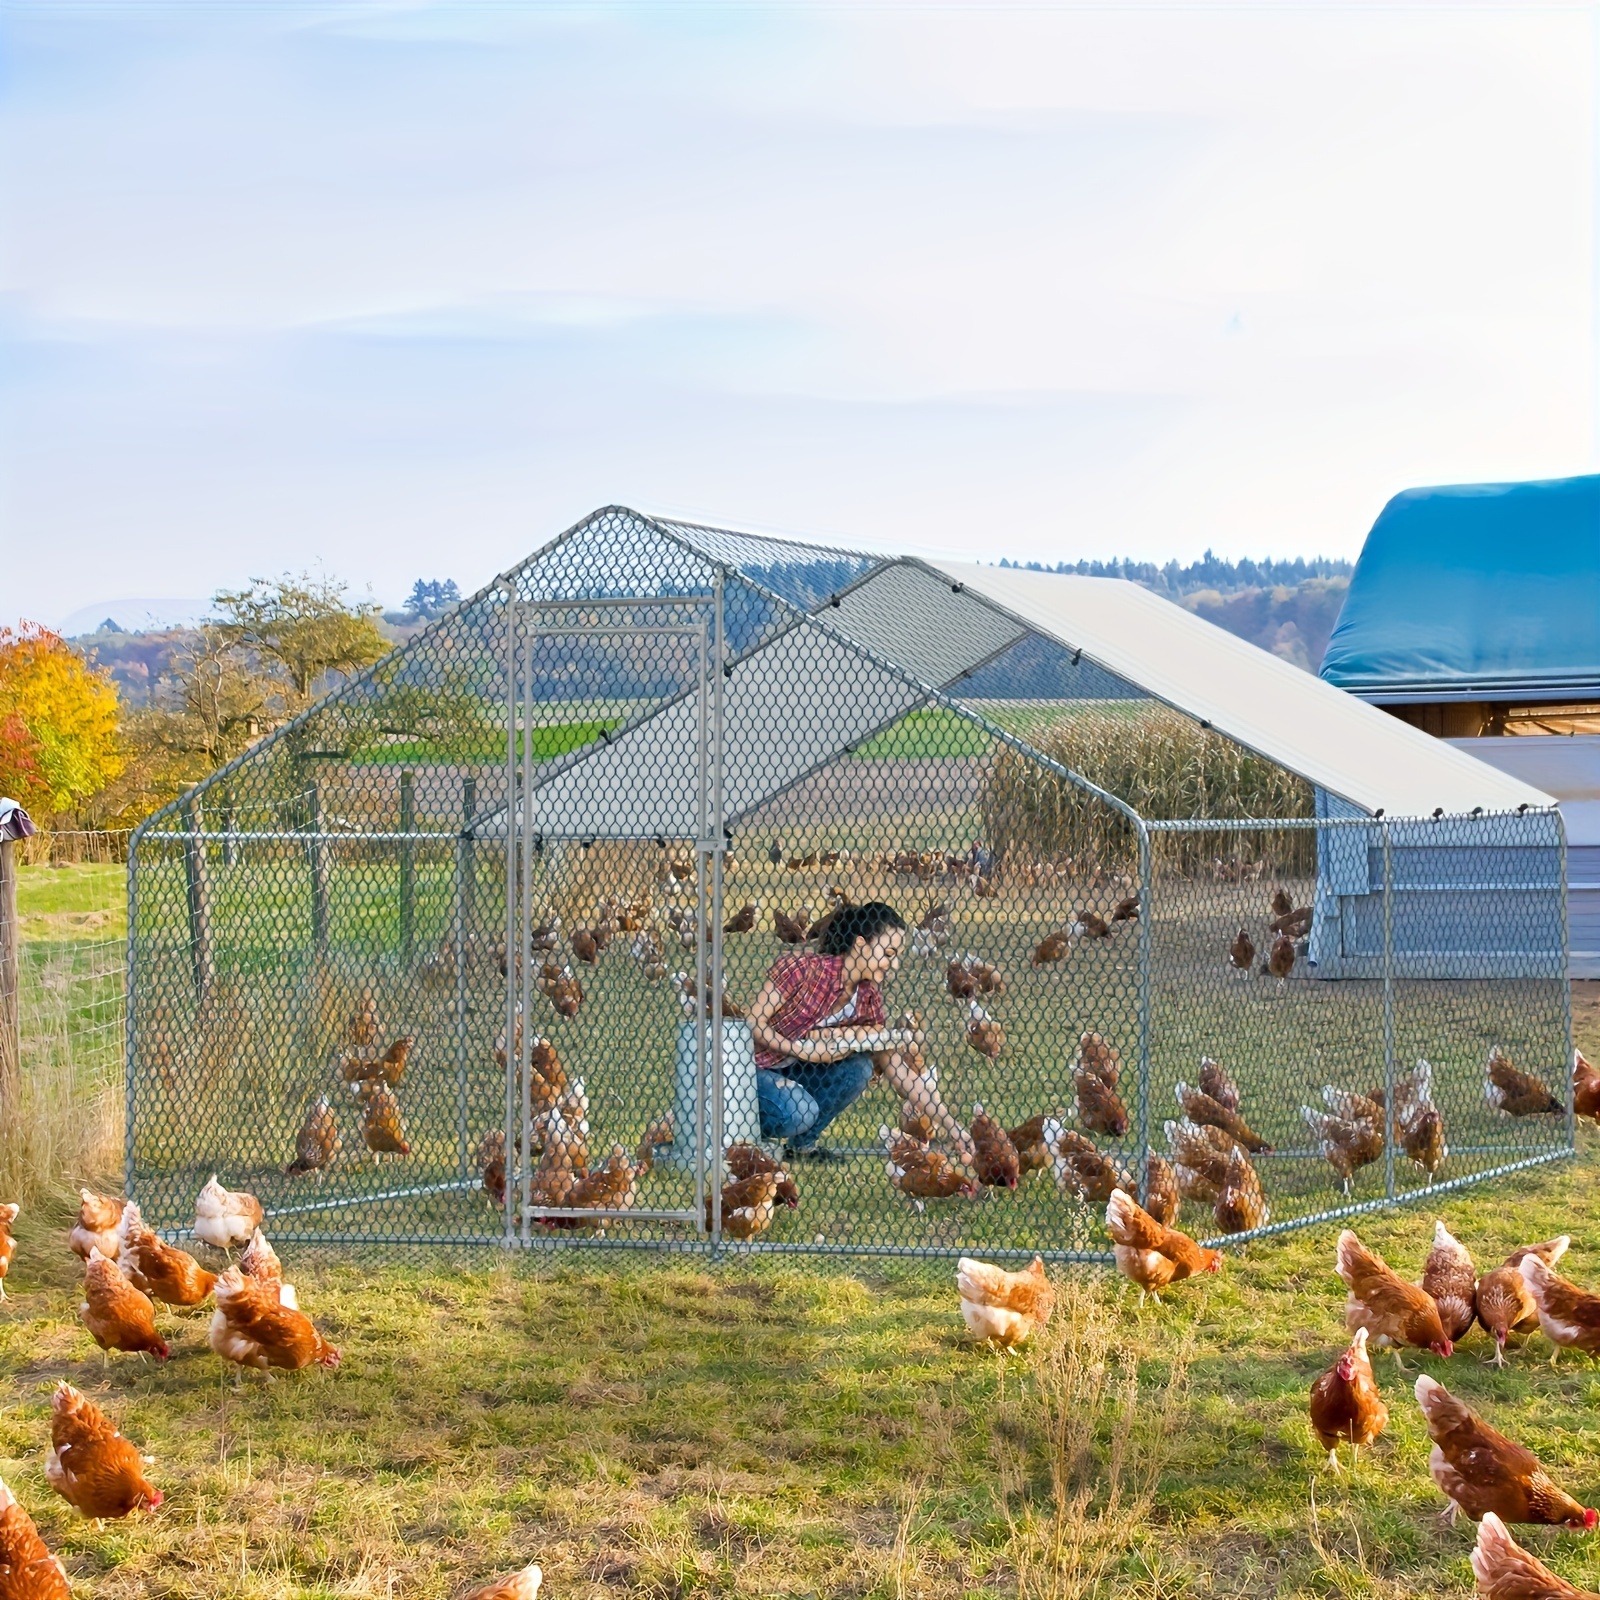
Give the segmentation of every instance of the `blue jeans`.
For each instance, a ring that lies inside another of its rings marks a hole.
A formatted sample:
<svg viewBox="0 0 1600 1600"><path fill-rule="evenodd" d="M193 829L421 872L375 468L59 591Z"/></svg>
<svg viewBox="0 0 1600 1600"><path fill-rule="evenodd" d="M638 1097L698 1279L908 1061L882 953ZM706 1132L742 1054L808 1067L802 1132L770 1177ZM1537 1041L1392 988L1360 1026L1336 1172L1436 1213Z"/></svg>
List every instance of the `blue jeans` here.
<svg viewBox="0 0 1600 1600"><path fill-rule="evenodd" d="M791 1060L774 1069L758 1069L756 1079L761 1131L765 1139L787 1138L798 1148L810 1148L824 1129L865 1091L872 1078L873 1065L869 1054L855 1054L832 1063L803 1063Z"/></svg>

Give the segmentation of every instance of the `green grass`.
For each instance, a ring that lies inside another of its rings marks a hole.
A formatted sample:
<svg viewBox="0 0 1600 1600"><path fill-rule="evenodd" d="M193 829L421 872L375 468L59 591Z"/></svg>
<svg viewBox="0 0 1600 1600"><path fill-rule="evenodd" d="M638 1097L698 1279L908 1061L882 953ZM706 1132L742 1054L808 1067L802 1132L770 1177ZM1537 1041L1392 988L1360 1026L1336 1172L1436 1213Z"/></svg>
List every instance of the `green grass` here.
<svg viewBox="0 0 1600 1600"><path fill-rule="evenodd" d="M551 1595L988 1595L1041 1594L1124 1596L1466 1596L1468 1533L1443 1529L1410 1380L1377 1363L1392 1425L1353 1478L1329 1476L1305 1426L1305 1390L1342 1347L1340 1287L1330 1271L1332 1229L1258 1245L1143 1312L1116 1280L1094 1280L1082 1310L1110 1309L1105 1363L1136 1362L1139 1389L1103 1401L1100 1445L1126 1416L1153 1503L1131 1519L1108 1506L1104 1449L1084 1477L1091 1496L1069 1559L1052 1565L1051 1404L1078 1325L1060 1318L1041 1351L1004 1361L966 1344L946 1263L901 1271L705 1270L573 1261L551 1271L518 1270L482 1257L358 1263L288 1259L305 1306L345 1351L341 1369L235 1384L205 1346L206 1315L162 1314L175 1356L162 1368L119 1357L108 1371L75 1318L77 1265L62 1243L70 1212L60 1203L25 1216L0 1341L9 1404L0 1423L0 1473L30 1508L84 1595L198 1597L446 1596L532 1557L544 1564ZM1541 1458L1583 1500L1600 1496L1600 1376L1580 1357L1553 1373L1537 1336L1503 1373L1478 1364L1486 1345L1475 1335L1451 1362L1417 1359ZM84 1387L157 1462L151 1474L169 1498L158 1513L95 1532L49 1492L42 1477L49 1393L60 1377ZM1598 1163L1592 1138L1580 1163L1441 1207L1439 1214L1487 1263L1523 1239L1573 1231L1572 1273L1593 1282ZM1403 1271L1420 1268L1432 1215L1411 1211L1370 1219L1360 1231ZM1600 1584L1600 1549L1574 1535L1529 1531L1527 1541L1574 1581ZM1187 1382L1167 1390L1175 1351L1192 1331ZM1148 1420L1164 1404L1172 1415L1164 1439Z"/></svg>
<svg viewBox="0 0 1600 1600"><path fill-rule="evenodd" d="M22 866L18 874L18 910L23 922L23 938L28 941L106 940L126 936L125 866L117 863L61 866Z"/></svg>
<svg viewBox="0 0 1600 1600"><path fill-rule="evenodd" d="M440 743L420 738L365 747L348 758L352 766L396 765L440 762L503 762L506 755L505 735L490 730L480 739ZM618 727L625 718L618 716L605 719L588 719L538 726L533 730L532 755L535 761L551 760L594 742L601 734ZM518 730L515 740L516 759L521 760L524 744L522 732Z"/></svg>

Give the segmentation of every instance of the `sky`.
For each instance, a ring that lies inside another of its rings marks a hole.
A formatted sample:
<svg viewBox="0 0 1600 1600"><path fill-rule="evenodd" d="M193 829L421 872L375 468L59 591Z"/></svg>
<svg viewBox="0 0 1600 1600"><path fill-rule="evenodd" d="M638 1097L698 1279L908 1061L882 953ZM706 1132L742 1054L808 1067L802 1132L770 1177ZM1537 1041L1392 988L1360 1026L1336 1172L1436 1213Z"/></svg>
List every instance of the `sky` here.
<svg viewBox="0 0 1600 1600"><path fill-rule="evenodd" d="M417 578L452 578L469 593L601 504L869 548L987 560L1353 555L1388 496L1414 484L1558 476L1598 469L1595 199L1600 14L1593 5L915 5L99 4L13 0L0 11L0 618L46 621L125 596L201 597L255 575L322 569L394 605Z"/></svg>

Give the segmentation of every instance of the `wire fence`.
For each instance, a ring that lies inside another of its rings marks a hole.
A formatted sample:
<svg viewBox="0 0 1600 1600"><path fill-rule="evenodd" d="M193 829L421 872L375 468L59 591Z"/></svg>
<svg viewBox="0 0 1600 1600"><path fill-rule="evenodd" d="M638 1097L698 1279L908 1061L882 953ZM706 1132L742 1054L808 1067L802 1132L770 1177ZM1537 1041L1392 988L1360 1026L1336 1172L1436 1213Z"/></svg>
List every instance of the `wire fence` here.
<svg viewBox="0 0 1600 1600"><path fill-rule="evenodd" d="M0 1179L7 1193L29 1199L67 1179L105 1180L118 1166L122 1142L126 1001L126 833L42 831L12 847L20 855L18 1007L21 1048L19 1094L0 1127Z"/></svg>
<svg viewBox="0 0 1600 1600"><path fill-rule="evenodd" d="M144 826L132 841L127 1181L154 1225L180 1235L211 1172L263 1199L277 1236L310 1244L466 1243L545 1252L579 1241L611 1249L1106 1257L1104 1200L1122 1184L1201 1237L1243 1237L1547 1160L1571 1150L1562 834L1556 815L1367 818L955 589L924 567L656 523L615 510L596 516ZM880 905L906 925L884 943L880 990L849 1011L832 924ZM775 1009L809 986L827 1002L803 1021L865 1030L835 1061L797 1060ZM1495 1075L1527 1092L1500 1105Z"/></svg>

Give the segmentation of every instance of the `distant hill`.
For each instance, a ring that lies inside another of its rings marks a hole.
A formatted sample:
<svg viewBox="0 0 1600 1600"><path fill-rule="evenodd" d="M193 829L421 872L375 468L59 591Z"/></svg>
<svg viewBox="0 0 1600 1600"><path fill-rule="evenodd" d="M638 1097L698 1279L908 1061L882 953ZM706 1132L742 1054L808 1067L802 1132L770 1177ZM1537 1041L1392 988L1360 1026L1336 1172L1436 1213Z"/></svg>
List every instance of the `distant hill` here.
<svg viewBox="0 0 1600 1600"><path fill-rule="evenodd" d="M1353 562L1326 558L1230 562L1207 552L1201 560L1187 565L1171 562L1161 566L1124 560L1064 562L1051 566L1037 562L1000 561L999 566L1132 580L1184 606L1203 618L1309 672L1317 671L1347 593Z"/></svg>

